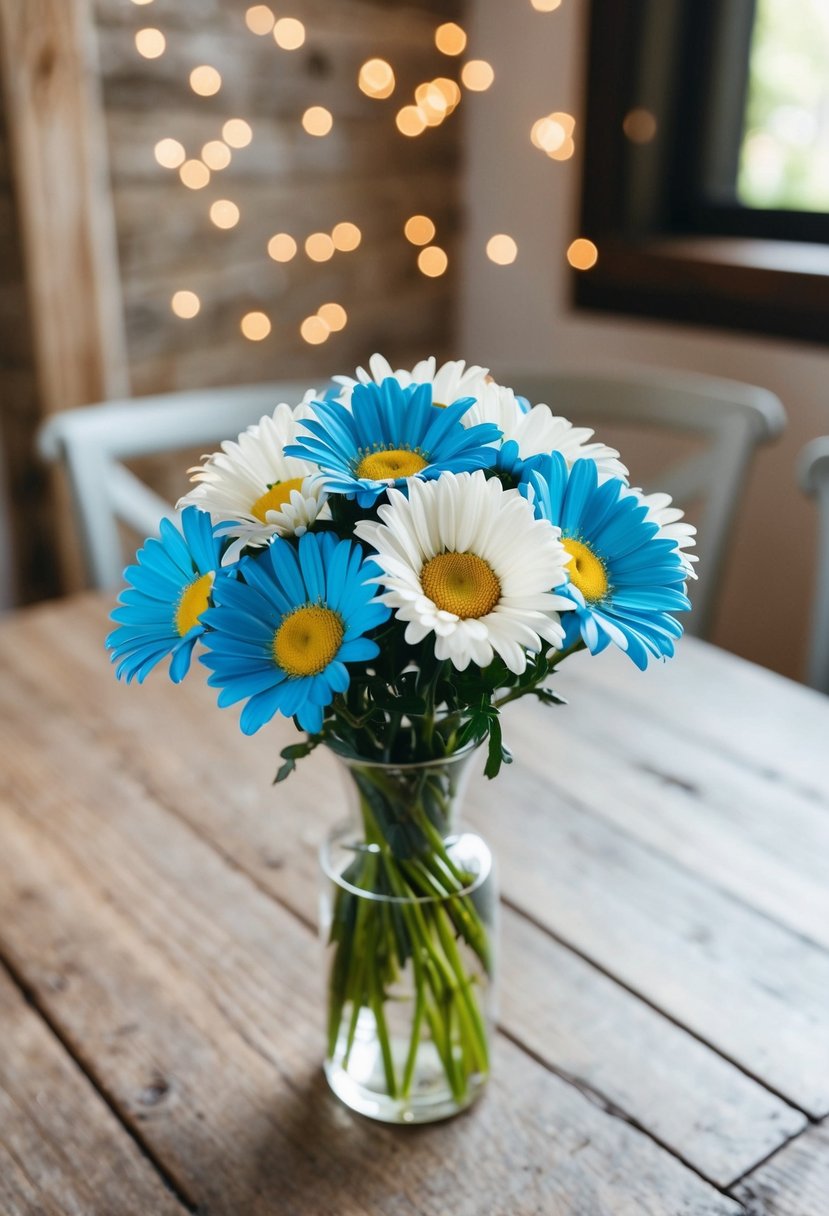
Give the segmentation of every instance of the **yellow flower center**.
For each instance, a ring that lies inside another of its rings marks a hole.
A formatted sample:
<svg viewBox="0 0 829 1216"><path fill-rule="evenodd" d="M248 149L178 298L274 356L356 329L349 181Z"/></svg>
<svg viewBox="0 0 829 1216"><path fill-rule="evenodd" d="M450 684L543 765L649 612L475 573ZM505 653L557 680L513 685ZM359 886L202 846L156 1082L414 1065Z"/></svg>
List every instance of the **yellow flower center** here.
<svg viewBox="0 0 829 1216"><path fill-rule="evenodd" d="M447 552L430 559L423 567L421 573L421 585L424 592L439 609L453 613L462 619L483 617L493 610L501 595L500 582L489 564L483 559L472 553Z"/></svg>
<svg viewBox="0 0 829 1216"><path fill-rule="evenodd" d="M293 678L321 673L335 657L341 645L344 634L344 629L340 617L332 610L324 606L308 604L297 609L283 619L273 638L272 648L276 663Z"/></svg>
<svg viewBox="0 0 829 1216"><path fill-rule="evenodd" d="M384 480L395 480L415 475L428 465L428 461L417 452L404 449L390 449L371 453L363 457L356 469L356 477L377 481Z"/></svg>
<svg viewBox="0 0 829 1216"><path fill-rule="evenodd" d="M279 482L276 482L254 502L250 509L251 513L263 523L267 522L266 515L268 511L280 511L289 502L292 490L301 490L304 477L298 477Z"/></svg>
<svg viewBox="0 0 829 1216"><path fill-rule="evenodd" d="M174 616L174 624L179 636L185 636L198 622L201 615L209 606L209 599L214 579L214 573L209 571L184 588L177 605Z"/></svg>
<svg viewBox="0 0 829 1216"><path fill-rule="evenodd" d="M562 538L562 544L571 557L567 567L571 583L581 592L587 602L600 601L607 593L609 584L604 563L583 543L570 538Z"/></svg>

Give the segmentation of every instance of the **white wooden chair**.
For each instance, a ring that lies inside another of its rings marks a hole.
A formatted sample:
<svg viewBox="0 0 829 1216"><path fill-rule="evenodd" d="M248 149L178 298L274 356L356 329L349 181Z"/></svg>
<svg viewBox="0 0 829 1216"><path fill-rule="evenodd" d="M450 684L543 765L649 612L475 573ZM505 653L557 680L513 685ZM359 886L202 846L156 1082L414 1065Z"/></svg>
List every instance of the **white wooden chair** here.
<svg viewBox="0 0 829 1216"><path fill-rule="evenodd" d="M104 590L119 586L126 559L118 529L119 520L143 536L157 535L161 518L175 516L174 507L150 488L121 462L128 459L205 444L207 448L216 447L222 439L231 439L264 414L271 413L279 402L298 403L309 385L305 383L274 383L180 392L117 401L60 412L46 421L38 436L39 451L43 458L62 461L69 481L90 585Z"/></svg>
<svg viewBox="0 0 829 1216"><path fill-rule="evenodd" d="M603 424L654 428L707 440L705 448L659 474L653 486L644 486L645 491L661 490L671 495L680 508L699 501L702 512L690 520L697 525L698 580L691 580L688 591L694 607L685 622L687 632L704 638L709 635L731 532L754 446L779 436L787 420L780 400L769 390L733 381L667 369L626 368L595 374L564 371L544 373L497 368L497 378L534 403L545 402L557 414L600 431Z"/></svg>
<svg viewBox="0 0 829 1216"><path fill-rule="evenodd" d="M829 436L815 438L802 449L798 461L798 472L801 488L809 495L817 498L818 514L818 544L815 585L806 673L806 682L812 687L829 694Z"/></svg>

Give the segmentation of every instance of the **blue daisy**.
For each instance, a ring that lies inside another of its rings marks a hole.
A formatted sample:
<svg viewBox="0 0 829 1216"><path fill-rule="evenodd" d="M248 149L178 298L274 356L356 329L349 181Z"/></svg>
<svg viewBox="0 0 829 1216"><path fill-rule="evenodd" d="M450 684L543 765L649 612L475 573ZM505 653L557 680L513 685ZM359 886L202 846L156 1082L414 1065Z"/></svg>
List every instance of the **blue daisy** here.
<svg viewBox="0 0 829 1216"><path fill-rule="evenodd" d="M581 640L594 655L613 643L626 652L639 669L645 669L650 657L668 657L674 654L674 643L684 630L670 613L691 608L685 593L686 573L676 541L658 536L659 526L647 520L648 511L618 478L599 484L597 466L592 459L577 460L570 471L561 453L552 453L527 472L526 481L518 488L532 501L537 515L560 527L562 543L570 555L567 584L554 590L572 600L575 611L562 614L566 648Z"/></svg>
<svg viewBox="0 0 829 1216"><path fill-rule="evenodd" d="M181 532L167 519L160 521L160 539L149 539L137 555L137 564L124 570L129 586L119 595L119 605L110 616L120 625L105 640L113 662L118 663L116 675L130 681L135 677L141 684L149 671L168 655L172 656L168 675L178 684L188 672L195 642L204 632L203 614L210 605L214 581L221 572L220 562L225 542L217 536L208 514L191 505L181 515Z"/></svg>
<svg viewBox="0 0 829 1216"><path fill-rule="evenodd" d="M223 707L248 699L241 713L241 730L253 734L277 713L296 718L301 728L312 734L321 731L326 706L350 685L346 663L368 661L380 653L377 643L364 635L387 619L391 611L375 599L376 588L365 583L377 570L357 543L326 533L306 533L296 546L277 538L261 558L247 558L241 565L240 581L223 580L216 606L207 613L208 632L205 641L209 649L200 660L213 671L207 683L221 689L217 703Z"/></svg>
<svg viewBox="0 0 829 1216"><path fill-rule="evenodd" d="M493 461L493 450L488 446L502 437L499 428L490 422L464 428L460 419L474 403L474 398L462 398L443 408L433 405L431 384L417 384L404 387L392 377L379 384L360 384L354 387L350 408L333 401L315 402L312 407L317 418L302 422L307 434L285 449L286 454L315 462L325 473L326 490L356 499L360 507L370 507L390 486L404 482L408 478L433 479L445 471L462 472L488 467Z"/></svg>

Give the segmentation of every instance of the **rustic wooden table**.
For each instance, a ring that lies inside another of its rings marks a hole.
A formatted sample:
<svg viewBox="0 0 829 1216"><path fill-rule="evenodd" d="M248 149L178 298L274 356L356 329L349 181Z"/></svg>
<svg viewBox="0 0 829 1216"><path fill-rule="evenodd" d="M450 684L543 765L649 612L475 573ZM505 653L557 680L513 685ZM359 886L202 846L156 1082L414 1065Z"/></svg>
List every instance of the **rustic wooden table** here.
<svg viewBox="0 0 829 1216"><path fill-rule="evenodd" d="M342 804L333 764L319 755L279 788L270 784L284 727L243 739L233 711L218 712L199 670L177 690L162 677L129 690L116 684L102 651L107 604L89 597L17 615L0 628L0 1209L4 1216L171 1216L182 1213L371 1216L760 1216L826 1216L829 1210L829 1010L829 700L711 648L688 640L676 662L642 676L620 657L572 662L557 683L571 703L566 709L516 706L508 725L517 760L496 783L479 782L469 795L469 817L496 846L505 894L500 1035L491 1090L477 1108L447 1124L408 1130L371 1124L340 1107L321 1078L321 989L315 932L316 845Z"/></svg>

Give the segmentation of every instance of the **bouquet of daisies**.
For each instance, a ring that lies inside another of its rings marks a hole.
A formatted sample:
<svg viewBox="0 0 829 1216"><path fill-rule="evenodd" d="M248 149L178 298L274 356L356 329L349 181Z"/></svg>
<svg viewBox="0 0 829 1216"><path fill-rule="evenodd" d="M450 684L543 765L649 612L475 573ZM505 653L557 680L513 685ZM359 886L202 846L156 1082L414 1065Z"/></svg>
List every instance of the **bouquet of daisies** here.
<svg viewBox="0 0 829 1216"><path fill-rule="evenodd" d="M642 670L650 660L670 657L682 629L674 614L689 609L685 583L693 573L693 531L665 495L646 496L630 486L618 453L562 418L493 381L485 368L425 360L410 371L395 371L378 355L355 378L337 377L334 388L276 409L193 470L193 487L180 502L180 527L163 520L159 539L148 540L127 572L109 644L119 677L140 681L167 656L173 682L186 676L197 643L222 707L241 704L241 729L252 735L278 715L291 718L304 737L283 749L279 780L320 743L344 758L359 775L363 839L348 865L348 887L393 892L395 897L454 896L448 923L485 974L491 965L490 945L468 888L469 874L453 860L447 820L448 778L423 775L430 765L483 744L489 778L510 758L502 742L500 712L507 703L528 695L556 703L546 682L561 660L576 651L619 647ZM330 1052L348 1060L361 1010L370 1009L382 1040L384 1003L401 967L415 965L423 1029L440 1048L442 1065L458 1102L470 1076L486 1072L486 1037L465 968L458 971L443 927L420 914L379 928L356 916L345 889L330 930L340 953L331 971ZM398 1067L389 1041L381 1051L386 1094L406 1098L419 1025Z"/></svg>

